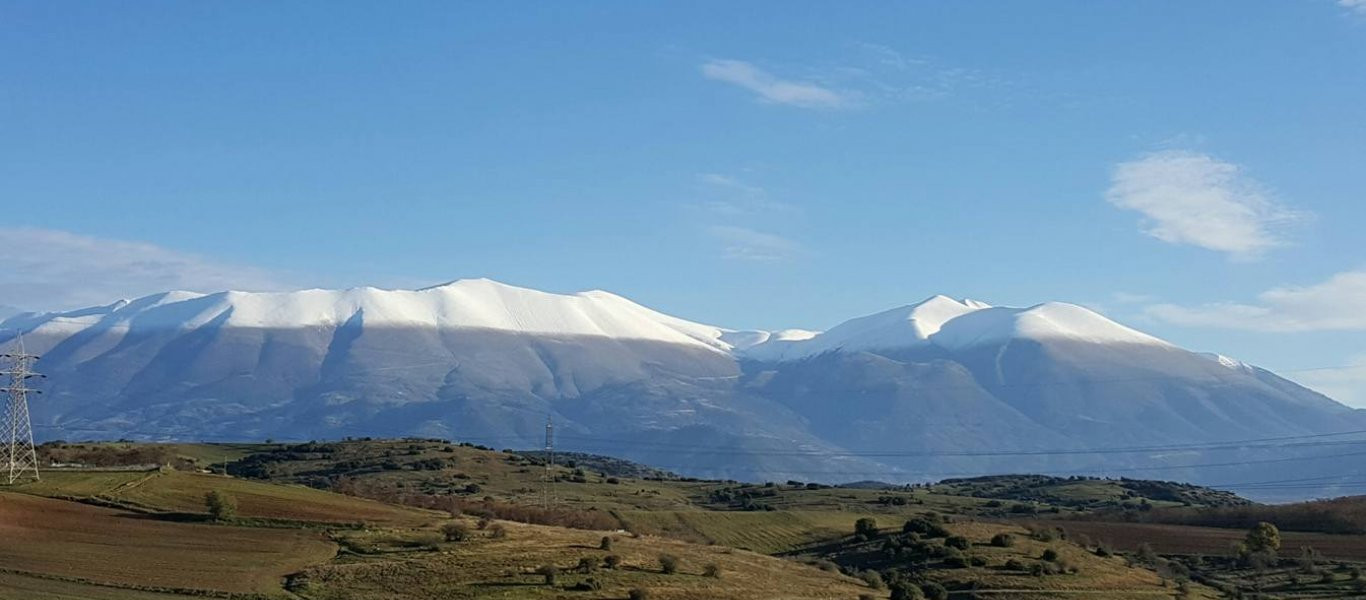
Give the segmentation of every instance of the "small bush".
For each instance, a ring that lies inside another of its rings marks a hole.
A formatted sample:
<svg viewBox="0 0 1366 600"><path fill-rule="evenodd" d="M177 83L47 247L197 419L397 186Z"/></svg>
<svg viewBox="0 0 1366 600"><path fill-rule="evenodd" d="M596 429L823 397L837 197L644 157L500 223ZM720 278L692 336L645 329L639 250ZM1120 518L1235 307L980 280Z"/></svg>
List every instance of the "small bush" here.
<svg viewBox="0 0 1366 600"><path fill-rule="evenodd" d="M609 536L603 536L600 542L599 549L603 550L608 551L612 550L613 544L613 539Z"/></svg>
<svg viewBox="0 0 1366 600"><path fill-rule="evenodd" d="M640 588L634 588L628 591L628 600L649 600L650 596L647 590Z"/></svg>
<svg viewBox="0 0 1366 600"><path fill-rule="evenodd" d="M962 550L968 550L971 546L971 544L967 538L962 536L951 536L945 539L944 544L945 546Z"/></svg>
<svg viewBox="0 0 1366 600"><path fill-rule="evenodd" d="M494 524L489 529L490 537L497 539L501 539L506 537L507 533L506 527L501 524Z"/></svg>
<svg viewBox="0 0 1366 600"><path fill-rule="evenodd" d="M1004 566L1005 569L1015 571L1026 571L1027 567L1023 563L1017 559L1012 558L1012 559L1007 560Z"/></svg>
<svg viewBox="0 0 1366 600"><path fill-rule="evenodd" d="M575 569L581 573L588 574L594 573L599 567L599 560L595 557L582 557L579 561Z"/></svg>
<svg viewBox="0 0 1366 600"><path fill-rule="evenodd" d="M470 537L470 533L468 527L461 523L448 523L442 527L441 531L446 542L461 542L466 540Z"/></svg>
<svg viewBox="0 0 1366 600"><path fill-rule="evenodd" d="M665 554L661 554L658 558L662 573L667 574L676 574L679 568L679 559L673 555Z"/></svg>
<svg viewBox="0 0 1366 600"><path fill-rule="evenodd" d="M600 581L592 577L588 577L572 586L571 590L576 591L600 591L603 587L603 583Z"/></svg>
<svg viewBox="0 0 1366 600"><path fill-rule="evenodd" d="M986 558L982 556L978 555L972 555L968 557L968 562L971 566L978 567L983 567L987 566L988 562Z"/></svg>
<svg viewBox="0 0 1366 600"><path fill-rule="evenodd" d="M868 587L879 590L884 588L885 583L880 573L873 570L865 570L860 575L860 577Z"/></svg>
<svg viewBox="0 0 1366 600"><path fill-rule="evenodd" d="M1041 559L1045 561L1053 562L1058 560L1059 556L1058 552L1052 548L1046 548L1041 555Z"/></svg>
<svg viewBox="0 0 1366 600"><path fill-rule="evenodd" d="M938 583L933 582L929 582L921 585L921 590L926 600L947 600L949 596L946 588Z"/></svg>
<svg viewBox="0 0 1366 600"><path fill-rule="evenodd" d="M703 574L705 577L716 578L721 578L721 569L719 565L715 563L709 563L704 568Z"/></svg>
<svg viewBox="0 0 1366 600"><path fill-rule="evenodd" d="M991 538L990 543L992 546L999 547L1012 547L1015 542L1014 536L1008 533L998 533Z"/></svg>
<svg viewBox="0 0 1366 600"><path fill-rule="evenodd" d="M544 584L550 586L554 586L559 573L559 569L553 565L547 564L541 566L536 570L536 574L541 575L544 579Z"/></svg>
<svg viewBox="0 0 1366 600"><path fill-rule="evenodd" d="M621 564L621 557L617 555L608 555L604 560L604 564L605 568L610 569L617 569Z"/></svg>
<svg viewBox="0 0 1366 600"><path fill-rule="evenodd" d="M485 530L492 524L492 520L488 517L481 517L477 522L476 528L480 530Z"/></svg>
<svg viewBox="0 0 1366 600"><path fill-rule="evenodd" d="M235 500L232 497L216 490L205 493L205 505L210 517L216 521L227 521L231 520L235 517L237 508Z"/></svg>
<svg viewBox="0 0 1366 600"><path fill-rule="evenodd" d="M864 540L870 540L878 537L878 527L875 519L865 517L858 519L855 523L854 532L857 537Z"/></svg>

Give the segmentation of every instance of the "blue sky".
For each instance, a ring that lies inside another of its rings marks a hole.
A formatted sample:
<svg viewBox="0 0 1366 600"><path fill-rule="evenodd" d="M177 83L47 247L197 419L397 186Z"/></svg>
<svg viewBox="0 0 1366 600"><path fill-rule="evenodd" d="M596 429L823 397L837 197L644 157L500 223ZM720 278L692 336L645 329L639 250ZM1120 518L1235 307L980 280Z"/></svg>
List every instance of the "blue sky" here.
<svg viewBox="0 0 1366 600"><path fill-rule="evenodd" d="M166 289L418 286L478 275L556 292L604 288L685 318L736 328L827 328L842 320L942 293L1011 305L1071 300L1193 349L1217 351L1281 370L1345 400L1366 407L1366 365L1366 352L1366 1L1305 0L1296 2L1007 2L846 5L835 3L543 3L512 10L507 4L291 2L0 3L0 246L0 304L38 310L84 305Z"/></svg>

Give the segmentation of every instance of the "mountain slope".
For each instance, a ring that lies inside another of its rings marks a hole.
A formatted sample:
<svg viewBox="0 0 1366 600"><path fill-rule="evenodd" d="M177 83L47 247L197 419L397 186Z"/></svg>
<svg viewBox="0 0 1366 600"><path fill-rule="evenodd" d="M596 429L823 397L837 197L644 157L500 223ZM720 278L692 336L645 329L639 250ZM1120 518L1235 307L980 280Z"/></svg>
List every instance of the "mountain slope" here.
<svg viewBox="0 0 1366 600"><path fill-rule="evenodd" d="M65 313L16 315L0 323L0 344L20 330L28 347L42 354L50 393L33 407L40 438L293 439L415 435L472 440L500 447L540 447L547 415L554 418L561 448L621 456L682 473L717 477L819 480L915 480L1009 471L1119 473L1200 481L1238 480L1239 465L1206 466L1239 459L1245 471L1266 473L1256 462L1333 451L1332 447L1268 448L1091 453L1086 449L1198 444L1366 429L1361 414L1257 367L1190 352L1067 303L1008 308L942 297L852 320L826 331L734 331L673 318L608 293L550 294L477 279L418 290L310 290L288 293L167 293ZM1277 462L1273 468L1323 472L1331 462Z"/></svg>

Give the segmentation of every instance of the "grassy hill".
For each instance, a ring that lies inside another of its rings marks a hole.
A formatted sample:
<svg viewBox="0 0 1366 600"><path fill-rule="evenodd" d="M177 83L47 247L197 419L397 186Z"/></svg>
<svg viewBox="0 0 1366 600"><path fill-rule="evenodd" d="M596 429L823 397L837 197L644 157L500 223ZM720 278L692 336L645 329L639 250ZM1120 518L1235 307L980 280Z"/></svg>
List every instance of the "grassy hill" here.
<svg viewBox="0 0 1366 600"><path fill-rule="evenodd" d="M39 553L0 552L0 598L152 600L202 596L323 600L397 600L403 598L624 598L631 589L648 590L652 599L889 597L869 570L892 582L945 588L992 598L1214 598L1212 586L1246 592L1273 587L1283 594L1350 598L1360 584L1350 576L1366 562L1366 536L1286 532L1286 557L1251 573L1227 549L1244 531L1135 522L1152 516L1174 514L1266 514L1287 508L1245 505L1235 496L1178 483L1028 476L962 479L915 487L837 487L801 482L748 483L692 480L606 457L560 456L548 472L541 456L431 440L406 439L296 444L50 444L48 458L92 467L46 471L42 481L13 486L0 494L4 522L24 523L24 532L0 530L0 539L34 540ZM228 522L209 522L203 496L213 490L232 498L238 511ZM1313 545L1326 565L1306 571L1292 556L1300 545ZM936 521L943 530L931 536L901 532L904 522ZM678 573L663 573L660 553L678 558ZM859 519L872 519L882 528L855 536ZM538 571L550 565L560 573L552 585ZM598 548L604 535L613 538L611 551ZM617 568L593 567L613 555ZM148 458L169 466L148 469ZM1006 533L1013 544L992 543Z"/></svg>

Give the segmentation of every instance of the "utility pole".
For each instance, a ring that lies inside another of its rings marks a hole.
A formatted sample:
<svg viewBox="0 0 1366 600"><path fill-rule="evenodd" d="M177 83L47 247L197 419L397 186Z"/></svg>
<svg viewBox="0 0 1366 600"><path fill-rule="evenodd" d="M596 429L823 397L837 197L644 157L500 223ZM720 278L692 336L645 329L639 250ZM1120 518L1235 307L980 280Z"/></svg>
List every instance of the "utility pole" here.
<svg viewBox="0 0 1366 600"><path fill-rule="evenodd" d="M554 500L554 484L555 480L554 467L553 424L552 418L548 414L546 423L545 446L545 471L543 477L543 507L548 509Z"/></svg>
<svg viewBox="0 0 1366 600"><path fill-rule="evenodd" d="M35 481L39 479L38 464L27 400L29 393L38 394L42 392L27 387L27 379L46 377L32 371L33 363L40 357L25 353L21 334L17 339L17 348L14 352L0 354L0 359L9 363L8 369L0 372L0 377L8 376L8 387L0 387L0 393L8 394L8 399L0 442L3 447L0 465L0 477L4 477L9 485L30 474Z"/></svg>

